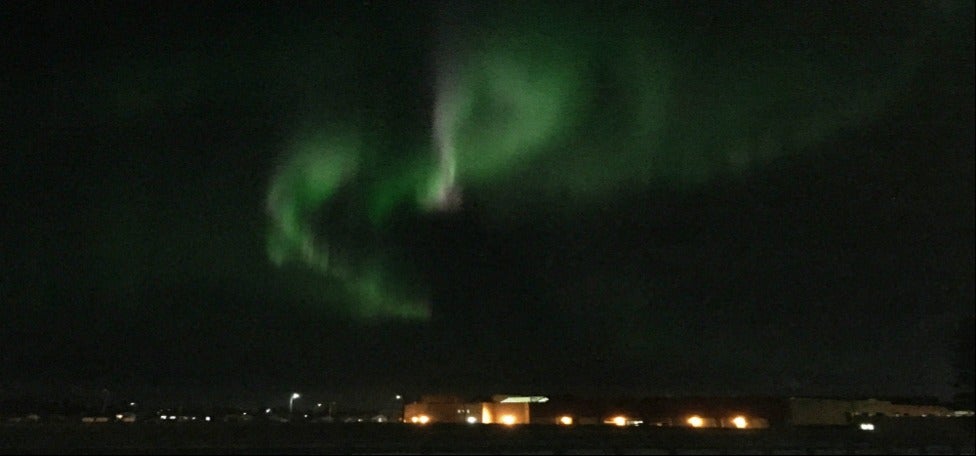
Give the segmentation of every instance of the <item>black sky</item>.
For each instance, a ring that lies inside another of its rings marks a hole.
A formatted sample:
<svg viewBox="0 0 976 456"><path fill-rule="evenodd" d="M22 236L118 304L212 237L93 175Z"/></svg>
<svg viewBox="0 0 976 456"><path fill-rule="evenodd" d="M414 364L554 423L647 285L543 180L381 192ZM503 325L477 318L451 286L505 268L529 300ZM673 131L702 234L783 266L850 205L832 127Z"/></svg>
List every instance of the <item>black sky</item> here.
<svg viewBox="0 0 976 456"><path fill-rule="evenodd" d="M815 29L834 20L850 32L866 22L862 40L884 40L875 27L900 27L925 44L918 71L887 111L863 125L842 129L801 154L776 160L739 178L719 178L695 189L637 188L571 214L530 210L502 224L475 192L455 214L398 214L389 238L412 257L432 293L433 319L422 323L363 322L335 315L295 290L305 278L297 268L276 269L265 256L265 194L277 158L293 127L316 120L320 112L357 112L395 141L423 141L429 133L438 6L412 2L270 3L255 9L219 4L7 3L0 7L3 61L0 130L3 212L0 287L0 393L106 388L143 396L165 392L232 399L276 397L295 389L330 398L446 391L485 393L952 395L952 329L974 306L973 16L971 3L863 4L855 13L843 3L797 4L789 19ZM764 4L748 7L709 3L659 5L654 14L672 15L706 33L742 34L733 15L760 12ZM943 21L906 20L916 9Z"/></svg>

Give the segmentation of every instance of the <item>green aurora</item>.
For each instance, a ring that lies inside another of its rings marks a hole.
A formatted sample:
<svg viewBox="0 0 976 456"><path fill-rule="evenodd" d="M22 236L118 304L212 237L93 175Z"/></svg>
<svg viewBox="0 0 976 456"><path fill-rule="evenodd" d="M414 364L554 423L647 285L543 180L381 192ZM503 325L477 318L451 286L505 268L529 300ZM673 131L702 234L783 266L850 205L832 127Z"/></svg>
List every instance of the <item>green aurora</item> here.
<svg viewBox="0 0 976 456"><path fill-rule="evenodd" d="M786 24L758 47L747 34L726 40L723 54L708 49L719 36L701 37L647 26L637 19L608 26L595 23L583 29L571 27L572 13L558 19L549 12L542 21L503 20L486 28L455 31L450 46L442 50L429 144L409 150L391 150L370 139L378 133L352 120L297 135L274 173L266 202L271 222L267 240L268 255L275 265L300 264L321 276L323 295L346 294L350 299L326 299L322 301L356 303L335 309L354 318L424 320L431 318L430 304L415 279L406 274L410 262L398 259L379 241L392 213L403 206L419 212L445 208L446 192L475 193L499 216L542 207L584 209L621 193L658 188L693 190L718 177L733 179L782 157L804 152L844 130L857 127L889 109L895 94L910 81L917 65L916 44L908 39L881 47L836 36L796 37L788 34Z"/></svg>

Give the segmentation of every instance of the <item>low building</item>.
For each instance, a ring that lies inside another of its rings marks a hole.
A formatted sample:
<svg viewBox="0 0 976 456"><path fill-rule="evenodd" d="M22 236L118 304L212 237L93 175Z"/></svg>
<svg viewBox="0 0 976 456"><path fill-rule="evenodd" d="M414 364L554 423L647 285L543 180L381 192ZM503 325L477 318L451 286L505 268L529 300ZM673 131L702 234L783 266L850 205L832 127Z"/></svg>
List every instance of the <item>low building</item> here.
<svg viewBox="0 0 976 456"><path fill-rule="evenodd" d="M850 413L852 409L851 401L835 399L801 398L790 398L788 402L790 424L797 426L841 426L850 424Z"/></svg>
<svg viewBox="0 0 976 456"><path fill-rule="evenodd" d="M493 396L490 401L464 401L457 396L430 395L422 397L420 401L404 405L404 421L416 424L445 423L492 424L501 424L510 425L530 423L530 404L544 402L548 399L540 396L522 396L500 395Z"/></svg>
<svg viewBox="0 0 976 456"><path fill-rule="evenodd" d="M746 429L767 428L771 422L783 420L783 401L775 398L725 397L650 397L641 399L591 400L568 396L551 398L547 403L533 407L532 418L534 423L547 424L579 425L596 424L620 426L677 427L724 428Z"/></svg>
<svg viewBox="0 0 976 456"><path fill-rule="evenodd" d="M107 416L86 416L81 419L82 423L89 424L96 424L107 423L111 422L111 418Z"/></svg>
<svg viewBox="0 0 976 456"><path fill-rule="evenodd" d="M790 424L797 426L846 426L870 417L886 417L891 418L914 417L952 417L952 411L945 407L933 405L897 404L890 401L873 399L859 400L827 399L815 398L789 398Z"/></svg>

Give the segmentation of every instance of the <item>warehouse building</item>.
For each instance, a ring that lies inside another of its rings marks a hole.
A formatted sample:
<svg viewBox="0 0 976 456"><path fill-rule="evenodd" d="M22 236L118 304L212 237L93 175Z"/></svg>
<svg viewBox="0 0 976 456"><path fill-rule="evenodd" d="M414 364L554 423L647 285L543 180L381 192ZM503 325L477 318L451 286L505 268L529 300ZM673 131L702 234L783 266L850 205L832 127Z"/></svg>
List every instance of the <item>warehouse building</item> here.
<svg viewBox="0 0 976 456"><path fill-rule="evenodd" d="M404 421L416 424L447 423L490 424L499 424L510 425L530 423L530 404L547 402L548 398L541 396L530 396L496 395L487 400L465 401L456 396L444 395L427 395L421 397L420 401L404 405Z"/></svg>

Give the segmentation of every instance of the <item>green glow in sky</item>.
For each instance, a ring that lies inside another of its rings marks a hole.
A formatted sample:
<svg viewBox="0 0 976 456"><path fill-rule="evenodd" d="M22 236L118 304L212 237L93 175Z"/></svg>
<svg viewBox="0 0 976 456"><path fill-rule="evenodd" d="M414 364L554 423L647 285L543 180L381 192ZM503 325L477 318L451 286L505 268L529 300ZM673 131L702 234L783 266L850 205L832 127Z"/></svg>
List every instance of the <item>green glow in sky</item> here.
<svg viewBox="0 0 976 456"><path fill-rule="evenodd" d="M732 40L721 46L692 34L663 34L637 20L580 31L554 20L476 31L454 42L440 65L428 144L413 148L398 143L395 150L362 139L381 134L360 126L320 131L295 141L274 175L268 197L271 226L267 244L270 260L277 265L294 262L306 265L354 297L348 313L366 319L427 319L430 305L405 290L382 249L370 246L394 210L405 203L416 210L444 209L448 191L476 192L495 212L520 211L525 204L551 203L576 211L619 194L653 188L695 189L718 177L735 178L779 158L802 152L836 135L842 128L855 128L885 111L892 96L910 79L917 61L910 44L896 54L872 48L796 42L789 34L771 35L766 46Z"/></svg>
<svg viewBox="0 0 976 456"><path fill-rule="evenodd" d="M359 192L357 179L360 173L363 142L353 130L334 133L318 132L295 141L285 160L276 171L268 195L267 208L272 222L267 240L268 256L279 267L290 262L301 264L320 274L325 284L338 289L320 297L338 303L356 303L342 310L356 317L367 319L395 318L412 320L429 318L429 307L425 300L401 291L396 281L374 264L363 264L347 254L334 258L333 251L344 252L346 245L337 244L338 240L324 237L320 231L319 221L324 219L329 227L339 226L339 231L360 229L347 213L330 213L328 203L346 188L352 188L355 195L345 197L355 199ZM415 191L410 185L392 179L381 183L369 196L371 220L378 222L393 208L396 193Z"/></svg>
<svg viewBox="0 0 976 456"><path fill-rule="evenodd" d="M279 266L292 257L301 258L304 262L324 269L328 268L328 252L316 242L312 219L324 202L335 194L343 183L357 173L359 145L355 136L332 136L320 133L312 137L298 141L287 160L276 173L268 195L268 210L273 222L268 244L268 253L272 261Z"/></svg>

